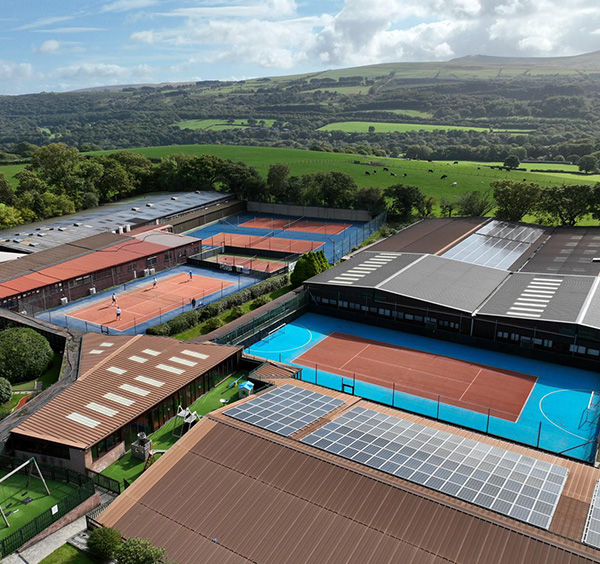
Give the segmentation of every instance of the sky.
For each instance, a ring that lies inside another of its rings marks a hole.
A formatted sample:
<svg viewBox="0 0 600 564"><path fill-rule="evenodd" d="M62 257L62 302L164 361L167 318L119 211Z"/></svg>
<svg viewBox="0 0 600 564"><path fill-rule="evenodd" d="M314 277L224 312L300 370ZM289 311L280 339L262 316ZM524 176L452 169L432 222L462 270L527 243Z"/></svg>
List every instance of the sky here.
<svg viewBox="0 0 600 564"><path fill-rule="evenodd" d="M19 94L44 91L65 91L102 85L245 79L254 77L284 75L386 62L435 61L476 54L504 56L562 56L600 50L600 2L596 0L0 0L0 94Z"/></svg>

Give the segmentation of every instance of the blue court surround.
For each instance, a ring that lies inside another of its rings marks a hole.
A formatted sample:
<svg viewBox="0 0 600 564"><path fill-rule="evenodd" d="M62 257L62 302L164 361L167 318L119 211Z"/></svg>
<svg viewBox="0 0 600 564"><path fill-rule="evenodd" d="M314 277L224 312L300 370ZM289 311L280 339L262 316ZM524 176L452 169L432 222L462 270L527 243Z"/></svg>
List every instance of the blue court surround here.
<svg viewBox="0 0 600 564"><path fill-rule="evenodd" d="M515 441L582 460L593 461L596 449L595 440L599 430L600 406L596 401L593 410L587 410L592 390L600 391L600 377L597 373L443 341L314 314L307 314L246 349L250 354L294 364L293 360L335 331L341 332L435 354L537 376L537 381L517 421L513 422L405 393L356 380L354 384L354 395L475 430L485 432ZM311 367L306 367L302 367L302 380L351 394L352 379ZM600 394L596 397L600 403Z"/></svg>

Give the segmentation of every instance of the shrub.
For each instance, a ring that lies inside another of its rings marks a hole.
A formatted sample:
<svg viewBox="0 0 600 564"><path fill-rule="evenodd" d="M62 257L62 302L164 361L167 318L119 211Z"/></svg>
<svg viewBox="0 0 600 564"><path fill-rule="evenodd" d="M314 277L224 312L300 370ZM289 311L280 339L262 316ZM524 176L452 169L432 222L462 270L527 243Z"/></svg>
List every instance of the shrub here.
<svg viewBox="0 0 600 564"><path fill-rule="evenodd" d="M0 377L0 404L4 404L8 402L12 396L12 387L9 381L5 378Z"/></svg>
<svg viewBox="0 0 600 564"><path fill-rule="evenodd" d="M213 331L224 325L223 321L220 318L216 317L211 319L206 322L205 327L206 331L209 332Z"/></svg>
<svg viewBox="0 0 600 564"><path fill-rule="evenodd" d="M116 529L108 527L102 527L93 530L89 535L88 544L88 548L91 554L102 561L113 559L115 557L121 546L122 541L120 533Z"/></svg>
<svg viewBox="0 0 600 564"><path fill-rule="evenodd" d="M252 305L253 308L257 308L262 306L265 305L271 301L271 299L266 295L259 297L255 299Z"/></svg>
<svg viewBox="0 0 600 564"><path fill-rule="evenodd" d="M0 377L4 377L12 383L16 383L31 380L41 376L48 367L53 357L53 352L46 338L31 328L18 327L10 328L0 332Z"/></svg>
<svg viewBox="0 0 600 564"><path fill-rule="evenodd" d="M123 543L117 553L117 559L119 564L159 564L163 562L165 550L154 546L146 539L132 538Z"/></svg>
<svg viewBox="0 0 600 564"><path fill-rule="evenodd" d="M242 307L240 306L235 306L232 310L230 316L232 320L240 317L244 315L245 313Z"/></svg>

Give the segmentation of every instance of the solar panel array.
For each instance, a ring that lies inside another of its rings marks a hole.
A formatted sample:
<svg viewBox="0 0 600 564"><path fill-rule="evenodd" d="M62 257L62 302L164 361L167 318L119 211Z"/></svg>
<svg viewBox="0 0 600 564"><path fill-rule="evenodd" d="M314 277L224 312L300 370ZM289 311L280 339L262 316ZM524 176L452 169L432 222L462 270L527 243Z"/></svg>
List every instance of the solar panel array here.
<svg viewBox="0 0 600 564"><path fill-rule="evenodd" d="M295 386L287 384L247 402L238 405L226 411L225 414L236 419L284 436L288 436L308 425L343 404L342 400Z"/></svg>
<svg viewBox="0 0 600 564"><path fill-rule="evenodd" d="M566 468L398 418L360 407L355 407L304 438L303 442L342 457L408 480L528 523L547 529L550 524L568 474Z"/></svg>
<svg viewBox="0 0 600 564"><path fill-rule="evenodd" d="M600 549L600 481L598 481L595 487L590 506L582 539L582 542L594 547Z"/></svg>
<svg viewBox="0 0 600 564"><path fill-rule="evenodd" d="M481 228L474 234L468 237L442 255L444 257L480 265L503 269L507 269L522 255L526 252L534 241L544 232L535 228L508 224L504 222L493 220Z"/></svg>

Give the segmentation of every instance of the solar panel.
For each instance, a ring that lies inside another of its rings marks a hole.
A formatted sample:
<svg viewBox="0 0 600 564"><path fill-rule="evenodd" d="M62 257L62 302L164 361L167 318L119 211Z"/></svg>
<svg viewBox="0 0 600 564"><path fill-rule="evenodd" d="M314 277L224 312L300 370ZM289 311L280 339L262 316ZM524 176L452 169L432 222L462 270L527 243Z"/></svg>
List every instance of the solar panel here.
<svg viewBox="0 0 600 564"><path fill-rule="evenodd" d="M295 386L287 384L247 402L235 406L225 412L225 414L236 419L284 436L288 436L308 425L343 404L342 400Z"/></svg>
<svg viewBox="0 0 600 564"><path fill-rule="evenodd" d="M600 549L600 481L598 481L595 487L587 518L582 539L582 542L589 545Z"/></svg>
<svg viewBox="0 0 600 564"><path fill-rule="evenodd" d="M304 438L302 442L348 459L433 489L545 529L549 527L568 474L566 468L479 442L356 406Z"/></svg>

